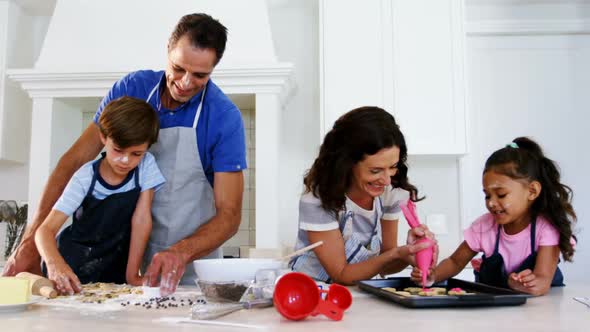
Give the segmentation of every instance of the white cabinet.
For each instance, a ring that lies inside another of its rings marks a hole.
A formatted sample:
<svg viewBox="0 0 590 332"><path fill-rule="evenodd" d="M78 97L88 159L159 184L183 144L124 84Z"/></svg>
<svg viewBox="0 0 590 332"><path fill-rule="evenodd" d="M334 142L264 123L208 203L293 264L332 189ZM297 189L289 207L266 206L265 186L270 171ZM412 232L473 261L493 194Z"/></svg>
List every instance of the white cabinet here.
<svg viewBox="0 0 590 332"><path fill-rule="evenodd" d="M463 1L451 0L321 0L320 5L320 72L322 136L330 129L337 118L344 113L359 106L370 105L383 107L395 116L407 138L410 154L461 154L466 152L466 131L464 67L465 63L463 21Z"/></svg>

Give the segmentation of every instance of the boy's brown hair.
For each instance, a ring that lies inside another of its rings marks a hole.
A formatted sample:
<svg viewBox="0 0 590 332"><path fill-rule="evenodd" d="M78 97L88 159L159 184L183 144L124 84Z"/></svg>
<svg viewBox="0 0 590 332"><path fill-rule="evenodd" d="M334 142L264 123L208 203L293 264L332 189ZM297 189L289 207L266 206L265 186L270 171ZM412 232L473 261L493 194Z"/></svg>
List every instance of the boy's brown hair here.
<svg viewBox="0 0 590 332"><path fill-rule="evenodd" d="M157 113L150 104L140 99L127 96L123 96L108 103L101 113L98 123L100 131L105 137L110 137L118 147L123 148L148 143L148 147L157 141L159 129L159 121Z"/></svg>

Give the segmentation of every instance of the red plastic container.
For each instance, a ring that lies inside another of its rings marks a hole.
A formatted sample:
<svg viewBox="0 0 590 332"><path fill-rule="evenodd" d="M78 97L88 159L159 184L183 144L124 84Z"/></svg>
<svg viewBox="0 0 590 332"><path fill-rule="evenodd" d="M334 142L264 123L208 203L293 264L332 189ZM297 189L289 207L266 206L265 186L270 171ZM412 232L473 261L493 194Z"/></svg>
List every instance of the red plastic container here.
<svg viewBox="0 0 590 332"><path fill-rule="evenodd" d="M333 320L341 320L343 316L343 312L351 306L352 302L352 297L349 290L345 287L337 284L332 284L328 290L320 290L313 279L303 273L295 272L291 272L281 277L275 286L273 299L274 305L277 310L281 315L290 320L302 320L310 315L314 316L322 314ZM326 292L326 300L322 299L321 294Z"/></svg>

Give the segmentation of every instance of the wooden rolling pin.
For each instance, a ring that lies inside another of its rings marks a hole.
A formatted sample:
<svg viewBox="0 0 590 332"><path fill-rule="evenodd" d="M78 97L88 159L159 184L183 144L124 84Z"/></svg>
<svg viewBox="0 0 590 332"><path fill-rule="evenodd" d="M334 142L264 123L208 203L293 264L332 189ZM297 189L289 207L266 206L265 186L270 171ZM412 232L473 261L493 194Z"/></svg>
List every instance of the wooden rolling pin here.
<svg viewBox="0 0 590 332"><path fill-rule="evenodd" d="M47 298L54 298L57 296L57 292L54 288L53 282L48 279L41 276L37 275L27 272L21 272L16 275L16 277L27 279L30 281L31 294L43 296Z"/></svg>

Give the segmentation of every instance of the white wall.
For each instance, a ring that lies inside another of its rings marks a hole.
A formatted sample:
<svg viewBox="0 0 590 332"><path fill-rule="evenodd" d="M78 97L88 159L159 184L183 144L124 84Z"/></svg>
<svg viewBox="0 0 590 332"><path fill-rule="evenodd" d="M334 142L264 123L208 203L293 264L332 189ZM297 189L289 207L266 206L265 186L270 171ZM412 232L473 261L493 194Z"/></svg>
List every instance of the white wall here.
<svg viewBox="0 0 590 332"><path fill-rule="evenodd" d="M50 18L46 16L32 16L16 5L11 4L12 8L11 14L18 16L14 21L12 32L17 33L8 37L8 46L10 49L6 50L6 68L23 68L32 67L36 58L39 53L48 23ZM0 200L13 199L19 201L26 201L28 196L28 164L11 162L0 161ZM11 82L7 78L7 94L24 93L15 83ZM8 142L12 145L17 146L25 151L25 155L28 155L30 140L20 142ZM19 127L11 128L11 130L30 132L30 123L25 123L23 127ZM27 118L30 120L30 103L25 107L21 106L23 112L28 112ZM14 98L6 100L14 103L4 106L15 107ZM0 74L5 76L5 74L0 68ZM27 23L34 23L30 25L22 23L23 21ZM10 3L12 1L2 1ZM2 243L2 238L0 238L0 243Z"/></svg>
<svg viewBox="0 0 590 332"><path fill-rule="evenodd" d="M282 193L280 210L281 216L280 239L281 246L293 247L297 232L298 201L303 188L303 174L311 165L318 151L320 139L319 114L319 93L318 6L316 0L302 0L300 1L269 1L269 13L274 43L279 61L290 62L294 63L296 69L295 73L297 88L295 94L282 114L280 167L278 179ZM264 208L264 202L257 202L259 208Z"/></svg>

